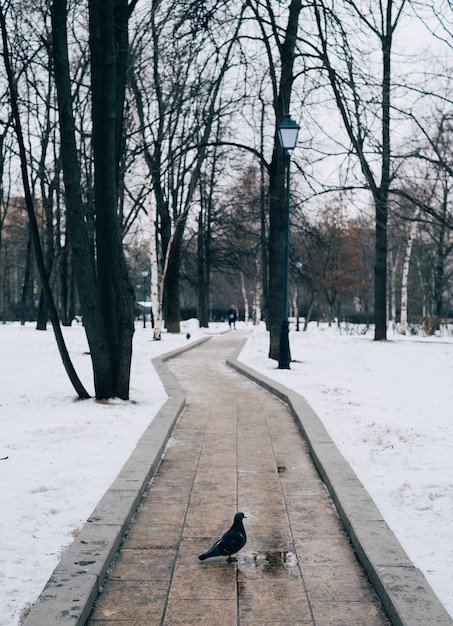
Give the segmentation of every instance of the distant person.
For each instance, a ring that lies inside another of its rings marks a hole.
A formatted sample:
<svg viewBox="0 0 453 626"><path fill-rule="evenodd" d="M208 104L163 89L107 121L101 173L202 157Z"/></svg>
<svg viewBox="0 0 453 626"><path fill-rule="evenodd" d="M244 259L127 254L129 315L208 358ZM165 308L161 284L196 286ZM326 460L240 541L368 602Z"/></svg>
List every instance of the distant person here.
<svg viewBox="0 0 453 626"><path fill-rule="evenodd" d="M236 329L236 325L237 317L238 317L237 310L234 304L232 304L228 311L227 315L228 319L229 327L231 330L232 326L235 330Z"/></svg>

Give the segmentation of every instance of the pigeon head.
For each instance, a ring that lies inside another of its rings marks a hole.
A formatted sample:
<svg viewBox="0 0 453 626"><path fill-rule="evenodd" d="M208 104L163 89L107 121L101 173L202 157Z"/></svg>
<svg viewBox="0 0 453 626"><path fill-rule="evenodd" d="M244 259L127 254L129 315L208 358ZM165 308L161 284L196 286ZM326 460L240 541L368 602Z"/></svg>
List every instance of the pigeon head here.
<svg viewBox="0 0 453 626"><path fill-rule="evenodd" d="M246 518L245 514L241 512L237 512L239 513L236 513L234 518L234 522L238 522L241 521Z"/></svg>

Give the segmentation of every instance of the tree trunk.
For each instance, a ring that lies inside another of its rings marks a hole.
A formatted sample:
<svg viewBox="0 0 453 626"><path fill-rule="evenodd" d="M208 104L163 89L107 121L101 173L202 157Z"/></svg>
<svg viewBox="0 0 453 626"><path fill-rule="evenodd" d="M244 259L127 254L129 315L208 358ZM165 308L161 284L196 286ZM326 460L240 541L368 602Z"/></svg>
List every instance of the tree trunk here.
<svg viewBox="0 0 453 626"><path fill-rule="evenodd" d="M47 323L49 315L48 314L48 310L47 303L43 289L41 289L40 292L38 310L37 317L36 330L45 331L47 330Z"/></svg>
<svg viewBox="0 0 453 626"><path fill-rule="evenodd" d="M204 214L205 210L202 206L198 218L197 249L197 264L198 286L198 315L200 327L207 328L209 324L209 286L208 281L209 277L209 273L207 265L207 234L205 224L206 217Z"/></svg>
<svg viewBox="0 0 453 626"><path fill-rule="evenodd" d="M407 331L407 324L408 320L407 316L408 292L408 283L410 263L411 256L414 239L418 228L417 220L420 210L417 209L414 220L410 225L409 232L404 255L402 274L401 299L400 328L400 333L405 335Z"/></svg>
<svg viewBox="0 0 453 626"><path fill-rule="evenodd" d="M253 296L252 310L253 310L252 316L254 325L259 325L262 318L261 302L262 300L262 291L261 282L258 278L255 283L255 288Z"/></svg>
<svg viewBox="0 0 453 626"><path fill-rule="evenodd" d="M61 261L59 269L59 279L61 291L60 308L60 317L61 317L63 326L70 326L72 318L69 315L69 277L68 266L69 262L68 257L68 242L67 240L61 251Z"/></svg>
<svg viewBox="0 0 453 626"><path fill-rule="evenodd" d="M33 288L30 277L31 270L32 250L32 244L33 244L29 225L28 230L27 249L26 256L25 269L21 295L20 310L20 319L21 325L24 325L27 320L31 318L33 298Z"/></svg>
<svg viewBox="0 0 453 626"><path fill-rule="evenodd" d="M390 326L395 327L397 319L396 313L397 307L396 291L397 287L397 269L399 266L400 252L400 248L398 247L395 253L390 258L390 270L388 274L387 280L389 288L388 307L388 321Z"/></svg>
<svg viewBox="0 0 453 626"><path fill-rule="evenodd" d="M168 244L169 250L168 259L168 263L165 274L164 299L164 316L167 332L176 334L180 332L180 273L181 255L186 219L180 219L176 224L174 230L174 235Z"/></svg>
<svg viewBox="0 0 453 626"><path fill-rule="evenodd" d="M382 144L381 167L381 178L379 188L375 197L376 234L375 253L375 340L385 340L387 329L386 309L387 295L387 239L388 205L390 182L391 150L390 133L391 109L391 57L393 34L396 24L392 22L393 0L387 0L383 30L381 37L383 73L382 78Z"/></svg>
<svg viewBox="0 0 453 626"><path fill-rule="evenodd" d="M97 272L101 312L106 328L111 374L111 380L101 392L104 397L116 396L123 399L129 399L130 368L132 353L132 339L134 331L134 308L135 296L129 278L123 250L118 212L118 196L119 167L123 134L123 123L124 91L126 66L123 57L125 53L127 26L127 0L90 0L90 31L93 145L95 175L94 192L95 200Z"/></svg>
<svg viewBox="0 0 453 626"><path fill-rule="evenodd" d="M268 293L268 260L267 237L267 202L265 184L265 178L266 172L264 163L260 160L260 257L261 283L262 287L261 294L261 307L260 314L255 319L257 325L263 316L268 330L268 304L269 300ZM262 104L260 130L260 148L261 154L264 154L264 125L265 105L263 100Z"/></svg>
<svg viewBox="0 0 453 626"><path fill-rule="evenodd" d="M445 266L448 256L451 250L451 246L446 246L446 226L445 221L442 221L439 226L440 230L437 242L434 272L434 288L433 292L434 296L434 314L438 319L440 321L443 311L443 295L446 287ZM443 213L446 214L447 199L445 196L443 204Z"/></svg>
<svg viewBox="0 0 453 626"><path fill-rule="evenodd" d="M241 270L240 274L241 282L241 292L244 304L244 320L246 324L248 323L250 316L249 309L249 305L246 286L244 273Z"/></svg>
<svg viewBox="0 0 453 626"><path fill-rule="evenodd" d="M387 216L387 206L386 202L376 201L375 212L376 217L375 222L375 269L374 273L375 279L374 299L375 303L375 340L386 340L387 316Z"/></svg>
<svg viewBox="0 0 453 626"><path fill-rule="evenodd" d="M315 304L314 293L311 299L306 313L305 318L303 330L304 332L307 331L309 323L310 323L314 306L315 306Z"/></svg>

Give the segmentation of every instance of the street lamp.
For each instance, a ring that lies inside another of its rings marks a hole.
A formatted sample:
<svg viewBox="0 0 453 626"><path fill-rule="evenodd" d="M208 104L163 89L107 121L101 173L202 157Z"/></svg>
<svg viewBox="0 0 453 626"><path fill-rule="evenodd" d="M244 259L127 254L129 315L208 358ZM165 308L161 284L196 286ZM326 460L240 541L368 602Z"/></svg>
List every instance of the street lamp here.
<svg viewBox="0 0 453 626"><path fill-rule="evenodd" d="M285 155L286 181L285 206L285 228L284 239L283 294L282 320L280 334L279 358L278 369L290 369L290 362L291 360L289 342L288 300L289 264L289 244L290 200L290 153L295 147L297 143L298 133L300 128L298 124L287 115L279 125L278 132L280 143Z"/></svg>

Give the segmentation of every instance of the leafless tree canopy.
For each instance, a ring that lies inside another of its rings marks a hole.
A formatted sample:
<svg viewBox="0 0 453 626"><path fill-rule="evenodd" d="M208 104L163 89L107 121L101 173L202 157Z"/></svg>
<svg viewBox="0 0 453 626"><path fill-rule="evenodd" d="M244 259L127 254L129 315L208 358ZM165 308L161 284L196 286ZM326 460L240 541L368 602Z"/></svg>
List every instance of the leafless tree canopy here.
<svg viewBox="0 0 453 626"><path fill-rule="evenodd" d="M283 300L284 155L278 141L277 126L288 112L301 126L300 141L292 156L291 233L289 278L291 315L331 320L346 317L375 325L375 339L385 339L389 323L432 331L451 313L452 236L451 179L453 175L451 53L453 10L451 0L378 0L372 4L361 0L221 1L68 0L0 1L24 144L28 180L39 231L46 274L61 324L83 318L89 339L98 397L127 396L134 316L140 313L137 303L153 296L153 316L164 321L169 332L180 332L180 316L197 316L203 325L223 316L231 302L237 302L241 317L266 321L270 334L270 356L276 358ZM44 330L50 311L32 249L32 234L26 216L11 89L3 75L0 81L0 308L1 320L35 320Z"/></svg>

